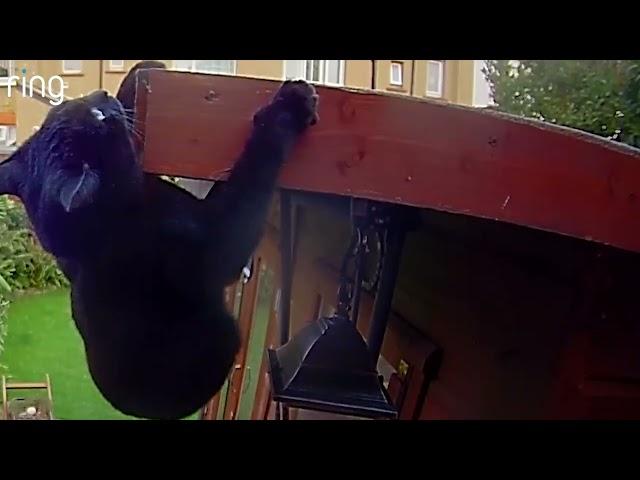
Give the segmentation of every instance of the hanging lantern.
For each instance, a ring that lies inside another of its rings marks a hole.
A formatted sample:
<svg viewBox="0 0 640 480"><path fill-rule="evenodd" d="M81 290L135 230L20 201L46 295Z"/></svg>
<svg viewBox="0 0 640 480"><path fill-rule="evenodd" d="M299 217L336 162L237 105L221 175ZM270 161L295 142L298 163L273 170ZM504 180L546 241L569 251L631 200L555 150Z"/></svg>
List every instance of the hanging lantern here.
<svg viewBox="0 0 640 480"><path fill-rule="evenodd" d="M354 231L354 237L341 267L341 280L338 296L337 314L320 318L307 326L280 348L268 350L268 354L273 400L285 406L369 418L395 418L397 413L384 386L382 378L377 372L374 357L349 315L352 308L356 311L362 282L359 270L365 250L366 236L362 230L368 225L358 224ZM351 275L347 274L349 261L354 261L356 271Z"/></svg>
<svg viewBox="0 0 640 480"><path fill-rule="evenodd" d="M330 317L323 317L304 328L285 345L275 350L268 350L272 388L274 400L291 407L371 418L394 418L397 413L377 372L370 353L364 340L353 323L345 316L338 314Z"/></svg>

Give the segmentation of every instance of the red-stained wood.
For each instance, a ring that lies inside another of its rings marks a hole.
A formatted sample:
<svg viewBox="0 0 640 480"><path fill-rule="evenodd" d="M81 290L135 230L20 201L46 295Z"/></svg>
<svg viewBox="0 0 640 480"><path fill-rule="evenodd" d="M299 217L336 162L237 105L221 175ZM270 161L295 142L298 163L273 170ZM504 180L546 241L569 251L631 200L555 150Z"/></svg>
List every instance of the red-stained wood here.
<svg viewBox="0 0 640 480"><path fill-rule="evenodd" d="M255 420L266 419L268 414L269 406L271 402L271 391L269 378L268 363L266 355L263 355L259 375L258 384L256 390L256 394L252 411L251 419ZM277 347L277 340L278 336L277 325L277 311L274 307L270 313L269 322L265 345L265 353L267 348L273 348Z"/></svg>
<svg viewBox="0 0 640 480"><path fill-rule="evenodd" d="M235 364L228 378L228 390L223 419L227 420L234 420L236 417L240 399L245 371L245 365L249 339L250 335L257 298L259 275L254 274L245 285L243 290L239 316L237 321L241 339L241 345L235 359ZM254 265L256 273L260 271L260 259L257 259Z"/></svg>
<svg viewBox="0 0 640 480"><path fill-rule="evenodd" d="M204 420L216 420L221 398L220 399L221 392L219 391L206 404L201 411L200 419ZM225 289L225 305L228 312L233 311L233 306L238 286L238 281Z"/></svg>
<svg viewBox="0 0 640 480"><path fill-rule="evenodd" d="M306 134L287 163L279 180L280 186L298 190L338 194L428 208L503 221L604 243L640 252L640 151L576 131L472 108L449 105L407 97L318 86L320 122ZM253 113L268 101L280 85L279 81L155 70L142 73L138 87L139 128L143 129L144 167L148 172L197 178L222 179L240 152L250 130Z"/></svg>

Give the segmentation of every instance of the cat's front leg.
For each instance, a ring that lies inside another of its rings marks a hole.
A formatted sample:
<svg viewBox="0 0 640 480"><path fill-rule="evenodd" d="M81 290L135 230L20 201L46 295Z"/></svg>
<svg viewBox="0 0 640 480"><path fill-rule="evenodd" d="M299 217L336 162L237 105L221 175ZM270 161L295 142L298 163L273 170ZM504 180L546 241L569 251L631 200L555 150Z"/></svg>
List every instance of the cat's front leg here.
<svg viewBox="0 0 640 480"><path fill-rule="evenodd" d="M317 122L318 97L313 86L303 81L286 81L269 104L255 114L254 127L241 156L236 162L227 181L211 192L206 198L206 215L215 222L215 237L217 241L214 245L215 268L225 283L237 279L247 260L259 242L266 219L280 169L296 142L307 128Z"/></svg>

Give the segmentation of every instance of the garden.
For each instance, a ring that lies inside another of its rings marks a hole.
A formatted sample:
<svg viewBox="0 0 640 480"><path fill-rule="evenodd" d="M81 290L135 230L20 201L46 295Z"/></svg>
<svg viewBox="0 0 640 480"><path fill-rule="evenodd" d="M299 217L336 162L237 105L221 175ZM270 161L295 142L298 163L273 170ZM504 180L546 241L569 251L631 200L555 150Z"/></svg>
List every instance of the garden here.
<svg viewBox="0 0 640 480"><path fill-rule="evenodd" d="M51 381L53 401L53 414L56 419L83 419L90 420L125 419L129 418L114 409L101 395L91 380L84 356L84 348L71 316L68 283L51 256L42 250L30 227L28 218L21 203L7 196L1 196L0 201L0 375L4 375L8 382L42 382L48 374Z"/></svg>

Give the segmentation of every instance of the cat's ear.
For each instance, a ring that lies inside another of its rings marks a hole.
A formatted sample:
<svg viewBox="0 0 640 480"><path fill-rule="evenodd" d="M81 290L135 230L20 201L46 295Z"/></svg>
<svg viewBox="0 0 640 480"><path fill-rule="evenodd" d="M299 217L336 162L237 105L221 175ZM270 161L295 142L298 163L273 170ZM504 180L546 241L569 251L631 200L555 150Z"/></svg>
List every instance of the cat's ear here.
<svg viewBox="0 0 640 480"><path fill-rule="evenodd" d="M121 84L118 92L116 98L120 101L124 108L130 112L134 111L135 105L136 81L137 71L145 69L166 69L166 65L164 63L157 61L141 61L132 67L127 74Z"/></svg>
<svg viewBox="0 0 640 480"><path fill-rule="evenodd" d="M100 184L100 180L98 175L86 166L81 175L67 178L59 192L59 200L64 209L68 213L78 208L92 203L97 196Z"/></svg>
<svg viewBox="0 0 640 480"><path fill-rule="evenodd" d="M0 163L0 195L7 194L19 196L20 192L20 186L24 179L25 175L25 163L22 158L23 153L20 149L8 159Z"/></svg>

